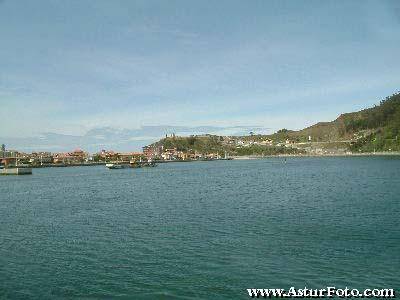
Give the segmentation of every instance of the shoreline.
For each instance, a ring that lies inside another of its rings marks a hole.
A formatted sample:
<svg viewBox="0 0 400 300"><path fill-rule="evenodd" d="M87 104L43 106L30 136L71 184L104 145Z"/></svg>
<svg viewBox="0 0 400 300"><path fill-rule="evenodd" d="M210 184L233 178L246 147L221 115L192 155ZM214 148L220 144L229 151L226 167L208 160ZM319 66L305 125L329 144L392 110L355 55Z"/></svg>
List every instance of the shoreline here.
<svg viewBox="0 0 400 300"><path fill-rule="evenodd" d="M355 157L378 156L400 156L400 152L369 152L367 153L342 153L320 154L286 154L268 155L262 156L264 155L256 155L234 156L230 156L235 160L243 160L260 159L264 158L285 157Z"/></svg>
<svg viewBox="0 0 400 300"><path fill-rule="evenodd" d="M316 157L320 158L325 157L356 157L379 156L400 156L400 152L374 152L370 153L352 153L318 154L288 154L266 155L254 155L232 156L228 158L216 159L192 160L165 160L154 161L158 164L171 163L201 162L214 161L242 160L251 160L269 158L283 158L294 157L305 158ZM83 166L88 167L105 165L105 162L96 162L94 163L89 163L61 164L53 164L33 165L25 166L31 168L55 168L74 167Z"/></svg>
<svg viewBox="0 0 400 300"><path fill-rule="evenodd" d="M68 167L85 166L89 167L94 166L104 165L107 163L103 162L98 162L100 163L83 163L65 164L52 164L34 165L29 165L30 168L61 168Z"/></svg>

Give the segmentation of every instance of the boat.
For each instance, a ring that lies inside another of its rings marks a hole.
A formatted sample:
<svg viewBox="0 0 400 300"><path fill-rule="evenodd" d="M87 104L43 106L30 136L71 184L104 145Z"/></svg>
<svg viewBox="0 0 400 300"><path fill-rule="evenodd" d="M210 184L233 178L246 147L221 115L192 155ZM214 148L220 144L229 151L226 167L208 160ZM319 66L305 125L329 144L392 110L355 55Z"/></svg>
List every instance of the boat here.
<svg viewBox="0 0 400 300"><path fill-rule="evenodd" d="M151 167L155 167L156 165L156 163L155 162L151 160L146 161L142 161L141 158L139 161L135 160L131 160L130 163L130 167L133 168Z"/></svg>
<svg viewBox="0 0 400 300"><path fill-rule="evenodd" d="M157 166L155 162L151 161L149 161L146 166L149 167L156 167Z"/></svg>
<svg viewBox="0 0 400 300"><path fill-rule="evenodd" d="M143 165L139 162L133 161L130 162L130 167L133 168L141 168L142 166Z"/></svg>
<svg viewBox="0 0 400 300"><path fill-rule="evenodd" d="M109 169L121 169L129 167L129 165L121 163L106 163L106 167Z"/></svg>
<svg viewBox="0 0 400 300"><path fill-rule="evenodd" d="M155 162L150 159L144 162L141 162L142 166L145 167L156 167L156 166Z"/></svg>
<svg viewBox="0 0 400 300"><path fill-rule="evenodd" d="M109 169L114 169L133 168L152 167L156 167L156 163L154 161L150 160L146 161L132 159L129 163L127 162L121 162L119 161L106 163L105 167L106 166Z"/></svg>

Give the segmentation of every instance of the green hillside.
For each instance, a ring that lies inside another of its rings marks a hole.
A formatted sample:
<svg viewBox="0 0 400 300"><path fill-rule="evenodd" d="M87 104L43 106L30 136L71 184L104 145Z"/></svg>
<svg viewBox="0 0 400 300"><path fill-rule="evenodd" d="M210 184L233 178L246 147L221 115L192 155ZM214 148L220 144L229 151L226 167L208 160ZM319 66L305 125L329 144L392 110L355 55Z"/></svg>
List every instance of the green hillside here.
<svg viewBox="0 0 400 300"><path fill-rule="evenodd" d="M341 114L336 120L329 122L321 122L299 131L281 130L269 136L271 139L278 140L290 139L299 142L306 142L310 135L313 142L351 141L350 148L353 151L362 152L385 151L400 151L400 141L398 137L400 132L400 94L397 93L381 101L379 105L357 112Z"/></svg>
<svg viewBox="0 0 400 300"><path fill-rule="evenodd" d="M154 146L163 146L164 149L171 148L175 148L179 151L190 152L197 152L206 154L213 153L218 153L223 156L226 152L230 155L267 155L290 154L304 153L304 151L302 150L273 145L268 147L255 144L246 146L246 147L237 146L237 140L242 139L241 137L227 137L207 134L207 135L184 137L167 137L151 145Z"/></svg>
<svg viewBox="0 0 400 300"><path fill-rule="evenodd" d="M356 137L356 142L352 143L351 149L354 151L370 152L371 151L400 151L400 141L399 137L400 133L400 93L397 93L380 102L380 105L372 108L361 111L357 113L344 115L344 119L346 132L353 133Z"/></svg>
<svg viewBox="0 0 400 300"><path fill-rule="evenodd" d="M228 137L212 135L208 135L185 137L167 137L153 144L158 146L162 145L165 148L177 148L179 151L209 153L218 153L222 154L226 151L233 155L251 155L255 154L262 155L287 154L303 153L302 147L296 147L296 143L308 143L311 136L311 142L324 142L323 148L337 147L338 142L345 146L353 152L396 151L400 151L400 93L396 93L382 101L376 106L356 112L342 114L336 120L329 122L321 122L302 130L297 131L282 129L271 135L252 135L236 137ZM262 145L259 143L267 140L272 140L272 144L266 145ZM287 141L294 143L292 147L283 144Z"/></svg>

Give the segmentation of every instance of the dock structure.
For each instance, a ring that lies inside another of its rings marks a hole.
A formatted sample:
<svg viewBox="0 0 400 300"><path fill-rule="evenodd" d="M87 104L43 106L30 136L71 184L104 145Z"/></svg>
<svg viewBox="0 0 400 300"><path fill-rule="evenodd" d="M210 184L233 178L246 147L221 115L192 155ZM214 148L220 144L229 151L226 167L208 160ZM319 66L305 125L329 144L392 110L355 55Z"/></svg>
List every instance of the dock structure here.
<svg viewBox="0 0 400 300"><path fill-rule="evenodd" d="M0 161L0 162L4 164L3 168L1 169L0 170L0 175L31 175L32 173L32 168L25 165L21 165L17 162L19 162L18 156L16 153L14 157L4 157L5 147L6 146L2 145L3 153L3 157Z"/></svg>
<svg viewBox="0 0 400 300"><path fill-rule="evenodd" d="M32 168L3 168L5 169L0 169L0 175L31 175L32 173Z"/></svg>

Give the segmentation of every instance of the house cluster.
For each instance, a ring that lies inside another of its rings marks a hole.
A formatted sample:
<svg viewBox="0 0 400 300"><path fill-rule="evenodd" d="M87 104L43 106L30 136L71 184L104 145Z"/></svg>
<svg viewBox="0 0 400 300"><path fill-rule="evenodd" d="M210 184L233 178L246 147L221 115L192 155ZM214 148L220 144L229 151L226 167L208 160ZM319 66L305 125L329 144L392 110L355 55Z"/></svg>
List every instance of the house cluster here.
<svg viewBox="0 0 400 300"><path fill-rule="evenodd" d="M111 161L115 161L128 162L134 160L154 160L177 161L219 159L223 158L220 153L214 152L199 152L191 149L184 151L177 148L165 148L164 146L155 144L143 147L143 152L117 152L110 150L102 150L92 155L80 149L69 152L52 153L50 152L39 152L25 153L13 150L7 150L4 144L0 147L0 164L12 163L18 160L19 162L37 166L53 164L58 165L72 165L96 163L103 163ZM226 146L239 148L250 147L255 145L264 146L272 146L295 147L296 142L288 139L278 142L268 138L261 138L252 135L251 137L247 137L221 136L217 137L219 142ZM194 136L197 138L210 137L211 135L206 134ZM175 134L171 134L171 138L176 138ZM311 135L308 140L311 141Z"/></svg>
<svg viewBox="0 0 400 300"><path fill-rule="evenodd" d="M29 156L29 163L32 164L49 164L54 162L54 157L52 153L50 152L33 152L27 156Z"/></svg>
<svg viewBox="0 0 400 300"><path fill-rule="evenodd" d="M139 160L143 157L143 153L139 152L117 152L110 150L101 150L101 151L93 155L90 159L92 161L104 162L109 161L119 161L128 162L134 160Z"/></svg>
<svg viewBox="0 0 400 300"><path fill-rule="evenodd" d="M192 150L186 151L180 151L176 148L164 148L163 146L153 145L143 147L143 154L147 160L163 160L168 161L181 160L185 161L186 160L214 159L219 159L221 158L220 154L216 153L201 153L197 151Z"/></svg>
<svg viewBox="0 0 400 300"><path fill-rule="evenodd" d="M34 165L57 164L71 165L72 164L80 164L85 163L89 161L90 157L89 153L79 149L77 149L71 152L62 153L40 152L25 153L21 152L16 152L16 156L20 162L29 164Z"/></svg>
<svg viewBox="0 0 400 300"><path fill-rule="evenodd" d="M4 143L1 148L0 155L1 164L5 164L9 163L13 164L17 161L22 164L38 165L51 164L79 164L84 163L89 161L90 157L89 153L79 149L77 149L71 152L62 153L40 152L25 153L20 151L10 150L6 150Z"/></svg>
<svg viewBox="0 0 400 300"><path fill-rule="evenodd" d="M235 142L236 148L247 147L249 147L254 145L267 146L272 146L274 142L272 141L274 140L266 139L261 141L253 140L244 140L238 139L240 140L236 140L236 144Z"/></svg>
<svg viewBox="0 0 400 300"><path fill-rule="evenodd" d="M143 153L139 152L125 152L127 153L104 150L101 151L92 155L85 151L79 149L69 152L61 152L57 153L45 152L36 152L28 153L12 150L6 150L5 144L1 146L0 153L0 164L5 165L9 164L13 165L17 161L22 164L28 164L33 166L50 165L73 165L97 163L102 163L112 161L119 161L128 162L134 160L145 159Z"/></svg>
<svg viewBox="0 0 400 300"><path fill-rule="evenodd" d="M255 145L262 146L280 146L291 147L296 142L291 140L287 139L284 141L280 142L276 142L272 139L266 138L262 140L254 139L243 139L231 137L229 137L223 140L224 145L234 146L237 148L250 147Z"/></svg>
<svg viewBox="0 0 400 300"><path fill-rule="evenodd" d="M73 150L75 151L64 153L57 153L53 155L53 163L58 164L58 163L67 164L78 164L86 162L90 161L89 160L89 153L85 152L84 151L80 149Z"/></svg>

